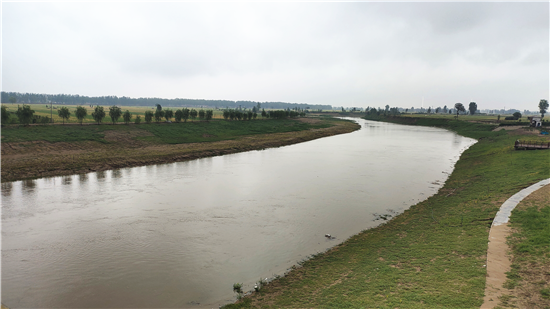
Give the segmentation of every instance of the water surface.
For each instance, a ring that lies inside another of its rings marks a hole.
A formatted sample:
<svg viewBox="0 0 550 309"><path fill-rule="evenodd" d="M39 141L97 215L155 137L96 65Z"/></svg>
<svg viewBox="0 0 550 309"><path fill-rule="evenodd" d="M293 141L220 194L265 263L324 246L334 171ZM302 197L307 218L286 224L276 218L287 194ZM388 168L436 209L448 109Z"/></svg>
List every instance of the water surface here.
<svg viewBox="0 0 550 309"><path fill-rule="evenodd" d="M352 133L329 137L290 146L202 159L186 162L130 168L72 176L48 178L2 184L2 301L11 308L30 307L100 308L123 307L214 307L235 300L232 284L241 281L249 291L258 279L283 274L289 267L307 256L334 246L360 231L381 224L375 220L377 214L397 214L433 194L441 187L463 150L473 144L473 140L442 129L399 125L358 120L363 129ZM329 240L323 236L331 233L337 239Z"/></svg>

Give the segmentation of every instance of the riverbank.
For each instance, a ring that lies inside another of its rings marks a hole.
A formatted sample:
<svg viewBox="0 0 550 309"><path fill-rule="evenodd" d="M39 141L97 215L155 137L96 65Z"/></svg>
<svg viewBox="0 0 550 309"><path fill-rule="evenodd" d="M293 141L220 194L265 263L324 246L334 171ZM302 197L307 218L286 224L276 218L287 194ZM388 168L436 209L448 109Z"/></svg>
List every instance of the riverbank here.
<svg viewBox="0 0 550 309"><path fill-rule="evenodd" d="M496 126L480 123L473 123L449 119L396 118L376 120L415 125L434 126L452 130L463 136L474 138L479 141L463 153L453 172L437 194L413 206L408 210L380 227L362 232L325 253L313 257L284 276L263 287L260 291L245 297L237 303L225 308L301 308L305 307L326 308L356 308L363 307L388 308L468 308L482 306L485 286L487 241L491 223L501 204L519 190L548 177L548 151L515 151L513 146L516 139L524 138L544 140L548 138L534 135L527 130L493 131Z"/></svg>
<svg viewBox="0 0 550 309"><path fill-rule="evenodd" d="M356 123L332 118L321 117L279 120L233 121L190 122L186 123L159 124L80 126L46 126L2 128L1 182L36 178L78 174L128 167L176 162L240 152L290 145L323 137L352 132L360 128Z"/></svg>

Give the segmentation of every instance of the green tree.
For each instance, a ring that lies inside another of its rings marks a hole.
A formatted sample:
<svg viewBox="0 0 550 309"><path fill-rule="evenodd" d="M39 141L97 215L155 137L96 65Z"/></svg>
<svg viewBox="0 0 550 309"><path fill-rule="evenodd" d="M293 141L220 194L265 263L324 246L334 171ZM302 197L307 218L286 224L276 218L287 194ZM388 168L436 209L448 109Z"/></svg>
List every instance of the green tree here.
<svg viewBox="0 0 550 309"><path fill-rule="evenodd" d="M92 112L92 116L93 118L97 123L99 125L105 117L106 115L103 107L101 106L96 106L94 110L94 112Z"/></svg>
<svg viewBox="0 0 550 309"><path fill-rule="evenodd" d="M121 116L122 114L121 108L115 105L109 108L109 115L111 119L113 124L115 124Z"/></svg>
<svg viewBox="0 0 550 309"><path fill-rule="evenodd" d="M154 114L154 117L157 123L159 123L164 116L164 111L161 109L157 109Z"/></svg>
<svg viewBox="0 0 550 309"><path fill-rule="evenodd" d="M465 112L465 108L463 104L461 103L456 103L455 106L456 112L456 116L458 119L459 112Z"/></svg>
<svg viewBox="0 0 550 309"><path fill-rule="evenodd" d="M141 116L139 115L137 115L135 119L135 124L140 124L141 122Z"/></svg>
<svg viewBox="0 0 550 309"><path fill-rule="evenodd" d="M400 114L399 109L400 108L394 107L392 108L390 108L390 114L394 116L398 115Z"/></svg>
<svg viewBox="0 0 550 309"><path fill-rule="evenodd" d="M205 115L205 119L208 121L210 121L213 117L213 110L207 110Z"/></svg>
<svg viewBox="0 0 550 309"><path fill-rule="evenodd" d="M17 102L17 101L16 97L11 96L9 99L9 102L13 104Z"/></svg>
<svg viewBox="0 0 550 309"><path fill-rule="evenodd" d="M3 126L8 123L9 123L9 120L10 116L6 106L2 105L1 108L1 126Z"/></svg>
<svg viewBox="0 0 550 309"><path fill-rule="evenodd" d="M190 116L193 120L197 117L198 113L195 109L191 109L190 112Z"/></svg>
<svg viewBox="0 0 550 309"><path fill-rule="evenodd" d="M156 110L160 110L158 111L162 110L162 106L161 105L157 103L156 105L155 103L156 109Z"/></svg>
<svg viewBox="0 0 550 309"><path fill-rule="evenodd" d="M59 108L57 112L58 112L59 118L60 116L63 120L63 125L64 123L64 121L69 119L71 114L68 108L66 107L63 107Z"/></svg>
<svg viewBox="0 0 550 309"><path fill-rule="evenodd" d="M170 121L174 114L172 110L171 109L168 109L164 110L164 116L167 122Z"/></svg>
<svg viewBox="0 0 550 309"><path fill-rule="evenodd" d="M185 123L189 118L190 116L190 110L188 108L184 108L183 110L182 108L182 120L183 118Z"/></svg>
<svg viewBox="0 0 550 309"><path fill-rule="evenodd" d="M543 116L540 118L543 118L549 106L549 104L547 100L543 99L541 99L538 106L541 114Z"/></svg>
<svg viewBox="0 0 550 309"><path fill-rule="evenodd" d="M522 116L523 115L519 112L514 112L513 115L513 117L520 119Z"/></svg>
<svg viewBox="0 0 550 309"><path fill-rule="evenodd" d="M204 118L205 120L205 112L202 108L201 111L200 109L198 113L199 119L203 120Z"/></svg>
<svg viewBox="0 0 550 309"><path fill-rule="evenodd" d="M470 115L474 115L477 110L477 104L474 102L470 102L469 105L468 110L469 108Z"/></svg>
<svg viewBox="0 0 550 309"><path fill-rule="evenodd" d="M77 106L75 111L75 115L82 126L83 119L87 116L87 112L86 108L85 108L81 106Z"/></svg>
<svg viewBox="0 0 550 309"><path fill-rule="evenodd" d="M41 118L39 118L39 123L43 125L45 125L49 123L50 123L51 120L50 117L46 117L42 116L43 117L37 116Z"/></svg>
<svg viewBox="0 0 550 309"><path fill-rule="evenodd" d="M26 126L29 125L33 118L33 115L35 111L31 109L29 105L23 105L22 107L18 106L18 110L16 112L16 116L18 117L20 124L22 124Z"/></svg>
<svg viewBox="0 0 550 309"><path fill-rule="evenodd" d="M146 123L149 124L150 124L154 116L154 113L151 111L146 111L144 117Z"/></svg>
<svg viewBox="0 0 550 309"><path fill-rule="evenodd" d="M183 117L183 113L182 110L179 109L175 111L175 116L174 114L175 120L176 122L180 122Z"/></svg>
<svg viewBox="0 0 550 309"><path fill-rule="evenodd" d="M128 111L130 110L126 110L122 116L124 121L126 124L127 125L128 125L132 118L132 114Z"/></svg>

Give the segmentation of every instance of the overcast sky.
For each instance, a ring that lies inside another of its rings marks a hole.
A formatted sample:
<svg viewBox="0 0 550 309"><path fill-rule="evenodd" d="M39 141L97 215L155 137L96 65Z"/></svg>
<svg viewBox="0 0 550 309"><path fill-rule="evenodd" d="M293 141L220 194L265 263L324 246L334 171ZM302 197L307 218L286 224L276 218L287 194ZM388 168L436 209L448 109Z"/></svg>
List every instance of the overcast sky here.
<svg viewBox="0 0 550 309"><path fill-rule="evenodd" d="M424 106L450 106L457 102L477 102L479 109L511 108L536 110L540 99L549 99L549 2L527 3L318 3L260 3L242 2L238 3L126 2L113 3L103 2L74 3L68 2L3 2L2 7L2 90L54 94L61 93L94 96L110 95L140 97L274 101L359 107L376 106L420 107L424 97Z"/></svg>

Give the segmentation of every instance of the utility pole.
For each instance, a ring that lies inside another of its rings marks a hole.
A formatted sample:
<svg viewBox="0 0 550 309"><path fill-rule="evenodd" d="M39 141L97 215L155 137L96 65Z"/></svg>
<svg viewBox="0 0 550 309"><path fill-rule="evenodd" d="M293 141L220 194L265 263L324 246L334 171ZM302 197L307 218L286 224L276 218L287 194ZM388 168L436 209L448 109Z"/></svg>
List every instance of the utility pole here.
<svg viewBox="0 0 550 309"><path fill-rule="evenodd" d="M46 95L46 102L49 103L50 103L50 108L51 112L51 123L53 123L53 113L52 106L51 102L49 102L48 98L47 97Z"/></svg>

